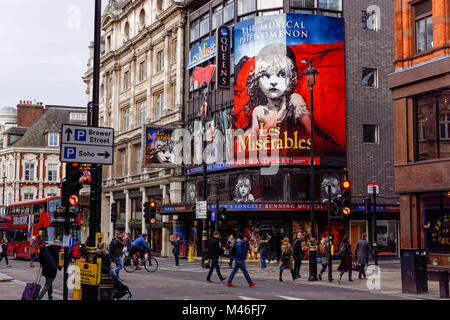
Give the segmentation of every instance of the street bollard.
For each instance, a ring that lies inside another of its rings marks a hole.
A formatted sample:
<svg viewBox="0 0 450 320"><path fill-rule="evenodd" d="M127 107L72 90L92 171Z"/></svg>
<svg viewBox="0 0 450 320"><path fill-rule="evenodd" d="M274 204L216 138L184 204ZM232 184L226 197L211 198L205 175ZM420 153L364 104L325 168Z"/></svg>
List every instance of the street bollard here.
<svg viewBox="0 0 450 320"><path fill-rule="evenodd" d="M192 246L189 246L188 255L188 262L194 262L193 250Z"/></svg>

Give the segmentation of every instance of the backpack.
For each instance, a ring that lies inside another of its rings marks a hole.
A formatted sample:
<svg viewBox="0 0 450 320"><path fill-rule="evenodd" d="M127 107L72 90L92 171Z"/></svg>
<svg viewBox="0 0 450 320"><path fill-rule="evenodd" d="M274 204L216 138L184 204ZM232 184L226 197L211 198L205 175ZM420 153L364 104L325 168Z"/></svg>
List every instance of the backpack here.
<svg viewBox="0 0 450 320"><path fill-rule="evenodd" d="M347 252L345 244L343 242L340 247L338 251L338 257L341 258L345 258L347 256Z"/></svg>
<svg viewBox="0 0 450 320"><path fill-rule="evenodd" d="M281 257L281 261L284 265L285 264L289 263L291 256L291 254L290 253L286 251L286 252L283 253Z"/></svg>
<svg viewBox="0 0 450 320"><path fill-rule="evenodd" d="M324 257L328 256L328 251L326 247L326 245L322 244L320 244L320 255Z"/></svg>
<svg viewBox="0 0 450 320"><path fill-rule="evenodd" d="M113 238L109 245L107 249L108 249L109 253L112 254L115 249L115 247L114 242L115 238Z"/></svg>

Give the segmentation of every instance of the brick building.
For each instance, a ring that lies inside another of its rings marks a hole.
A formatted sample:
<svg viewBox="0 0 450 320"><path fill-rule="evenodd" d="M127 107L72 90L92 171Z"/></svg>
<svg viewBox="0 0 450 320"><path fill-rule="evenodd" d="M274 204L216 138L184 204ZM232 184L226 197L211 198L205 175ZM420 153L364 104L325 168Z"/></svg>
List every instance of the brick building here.
<svg viewBox="0 0 450 320"><path fill-rule="evenodd" d="M395 191L400 194L401 220L401 248L424 248L429 252L430 262L434 264L450 264L450 193L450 55L450 2L445 0L410 1L405 0L394 0L395 32L395 72L389 75L389 86L393 92L395 175Z"/></svg>
<svg viewBox="0 0 450 320"><path fill-rule="evenodd" d="M61 136L61 127L63 123L85 124L86 117L85 108L60 106L52 106L32 103L31 101L21 101L17 106L17 127L12 127L5 131L4 146L0 151L1 176L4 177L1 191L5 200L5 204L26 200L37 199L60 194L59 184L64 172L64 167L59 159Z"/></svg>

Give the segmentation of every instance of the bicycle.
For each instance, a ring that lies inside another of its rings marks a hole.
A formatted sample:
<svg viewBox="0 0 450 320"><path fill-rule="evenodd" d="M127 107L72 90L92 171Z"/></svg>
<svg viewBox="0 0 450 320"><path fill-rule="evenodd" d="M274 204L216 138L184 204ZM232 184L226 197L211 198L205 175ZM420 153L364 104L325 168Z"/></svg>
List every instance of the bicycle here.
<svg viewBox="0 0 450 320"><path fill-rule="evenodd" d="M152 257L150 252L145 252L144 257L144 258L141 262L140 253L135 253L133 257L126 256L123 263L124 265L124 270L129 273L131 273L137 270L141 270L142 266L150 273L155 272L158 268L158 261L153 257ZM133 258L134 264L133 266L132 264L132 258Z"/></svg>

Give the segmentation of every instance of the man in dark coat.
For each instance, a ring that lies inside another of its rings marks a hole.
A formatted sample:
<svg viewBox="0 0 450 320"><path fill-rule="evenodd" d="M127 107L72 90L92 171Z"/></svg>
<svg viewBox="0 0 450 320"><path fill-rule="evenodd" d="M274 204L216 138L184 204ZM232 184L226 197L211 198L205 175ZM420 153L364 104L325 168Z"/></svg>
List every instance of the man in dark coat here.
<svg viewBox="0 0 450 320"><path fill-rule="evenodd" d="M258 251L260 254L261 266L262 270L264 268L266 268L266 259L268 259L269 251L269 247L268 241L265 234L260 241Z"/></svg>
<svg viewBox="0 0 450 320"><path fill-rule="evenodd" d="M173 250L172 251L174 255L175 259L175 266L179 266L179 260L180 248L183 243L182 242L182 238L174 235L173 238L177 240L170 241L173 246Z"/></svg>
<svg viewBox="0 0 450 320"><path fill-rule="evenodd" d="M218 231L213 232L213 238L209 241L208 246L208 254L210 259L211 259L209 272L207 276L207 282L212 282L210 279L215 268L217 273L221 281L225 280L220 271L219 260L220 255L223 253L223 249L220 246L220 235Z"/></svg>
<svg viewBox="0 0 450 320"><path fill-rule="evenodd" d="M356 247L355 254L357 258L357 262L360 267L359 268L359 272L358 279L362 279L362 275L365 279L366 278L365 269L365 267L368 263L369 257L369 253L371 253L373 257L375 255L374 254L367 240L367 235L364 233L361 240L359 240Z"/></svg>
<svg viewBox="0 0 450 320"><path fill-rule="evenodd" d="M119 232L117 236L112 239L110 246L110 254L112 258L116 265L116 267L114 271L117 278L120 279L119 274L120 270L123 268L123 264L122 257L124 245L123 234L123 232Z"/></svg>
<svg viewBox="0 0 450 320"><path fill-rule="evenodd" d="M294 263L294 267L293 271L294 275L294 280L299 278L301 277L300 272L301 265L303 256L302 245L302 234L301 232L297 232L296 237L294 241L292 246Z"/></svg>
<svg viewBox="0 0 450 320"><path fill-rule="evenodd" d="M349 281L352 281L351 277L352 275L352 253L348 235L345 235L343 239L343 243L341 245L339 249L338 254L341 259L340 265L338 266L337 270L340 271L340 277L338 282L340 283L341 280L344 273L347 272L349 273Z"/></svg>
<svg viewBox="0 0 450 320"><path fill-rule="evenodd" d="M43 247L41 247L38 258L40 263L42 267L42 274L46 280L45 284L40 293L38 299L42 299L46 292L48 294L49 301L53 299L52 295L53 291L52 284L56 277L57 271L62 269L58 265L59 257L59 253L61 250L61 242L55 239L53 243Z"/></svg>

